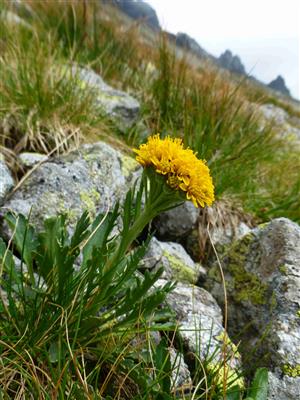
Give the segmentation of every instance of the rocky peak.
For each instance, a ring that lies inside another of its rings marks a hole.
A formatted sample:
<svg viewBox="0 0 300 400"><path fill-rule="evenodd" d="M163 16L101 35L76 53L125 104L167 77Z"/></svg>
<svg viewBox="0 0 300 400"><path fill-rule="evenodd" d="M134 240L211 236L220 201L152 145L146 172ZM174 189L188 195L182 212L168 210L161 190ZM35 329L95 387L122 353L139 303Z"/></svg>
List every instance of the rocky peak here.
<svg viewBox="0 0 300 400"><path fill-rule="evenodd" d="M290 92L288 88L286 86L284 79L281 75L278 75L276 79L270 82L267 86L285 95L290 96Z"/></svg>
<svg viewBox="0 0 300 400"><path fill-rule="evenodd" d="M233 55L231 51L227 50L223 53L222 53L218 60L220 66L233 72L241 74L246 74L245 68L241 61L240 57L237 55Z"/></svg>
<svg viewBox="0 0 300 400"><path fill-rule="evenodd" d="M160 30L160 26L158 18L155 10L147 3L141 0L115 0L114 3L126 14L132 18L136 20L140 20L144 21L147 25L156 30Z"/></svg>
<svg viewBox="0 0 300 400"><path fill-rule="evenodd" d="M179 32L176 36L176 44L192 52L201 57L207 57L208 53L199 45L197 41L188 35L189 34Z"/></svg>

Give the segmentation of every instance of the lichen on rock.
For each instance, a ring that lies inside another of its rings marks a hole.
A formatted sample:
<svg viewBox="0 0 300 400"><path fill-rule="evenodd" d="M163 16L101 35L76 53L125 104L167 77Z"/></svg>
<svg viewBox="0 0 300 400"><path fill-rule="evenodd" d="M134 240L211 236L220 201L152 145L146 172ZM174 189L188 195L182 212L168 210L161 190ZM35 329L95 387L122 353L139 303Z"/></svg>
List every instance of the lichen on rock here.
<svg viewBox="0 0 300 400"><path fill-rule="evenodd" d="M92 217L95 217L97 209L97 204L99 204L100 199L100 195L98 191L94 188L93 188L89 191L84 191L84 190L80 192L80 198L85 209L87 209Z"/></svg>
<svg viewBox="0 0 300 400"><path fill-rule="evenodd" d="M142 269L155 269L163 267L164 271L162 277L165 279L195 284L198 279L199 273L204 268L199 264L194 262L180 244L171 242L160 242L154 236L150 242L148 249L141 266Z"/></svg>
<svg viewBox="0 0 300 400"><path fill-rule="evenodd" d="M197 279L197 271L196 271L187 265L179 258L173 255L166 251L163 251L163 255L161 255L167 259L169 264L169 268L171 268L173 276L174 279L179 281L181 282L185 282L196 283Z"/></svg>
<svg viewBox="0 0 300 400"><path fill-rule="evenodd" d="M128 189L136 179L135 169L127 168L126 176L124 176L122 166L123 154L102 141L94 144L87 144L68 154L47 161L37 168L5 204L2 214L7 210L28 215L31 209L31 222L40 227L44 218L54 216L58 213L66 213L72 227L82 212L87 209L93 217L97 213L105 213L115 205L116 201L124 199ZM7 231L7 226L2 229Z"/></svg>
<svg viewBox="0 0 300 400"><path fill-rule="evenodd" d="M273 385L280 385L276 379L283 382L282 371L289 379L289 389L285 388L286 398L290 398L287 393L299 392L299 383L298 376L300 360L300 320L298 314L300 302L300 226L284 218L279 218L252 230L240 240L232 244L221 261L226 283L229 311L229 331L231 335L239 334L242 340L242 351L252 356L254 362L264 361L274 373L271 380ZM221 285L220 279L216 279L219 267L215 265L208 275L206 286L222 305ZM258 349L256 353L252 350L256 345ZM263 345L259 342L263 339ZM282 383L282 389L286 385ZM269 393L273 393L272 387Z"/></svg>

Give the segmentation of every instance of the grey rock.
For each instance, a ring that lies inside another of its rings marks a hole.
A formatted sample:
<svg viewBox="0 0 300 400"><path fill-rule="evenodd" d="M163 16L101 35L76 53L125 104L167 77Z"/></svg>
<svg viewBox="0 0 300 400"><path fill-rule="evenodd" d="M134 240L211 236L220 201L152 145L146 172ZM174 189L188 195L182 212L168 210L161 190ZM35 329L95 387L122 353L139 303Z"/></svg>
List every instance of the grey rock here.
<svg viewBox="0 0 300 400"><path fill-rule="evenodd" d="M147 269L151 270L155 268L158 262L161 260L163 252L161 245L163 242L158 241L155 237L153 237L150 242L146 253L141 263L141 268L143 269Z"/></svg>
<svg viewBox="0 0 300 400"><path fill-rule="evenodd" d="M289 89L287 87L284 78L280 75L278 75L276 79L270 82L267 86L274 90L279 92L287 96L291 96L290 93Z"/></svg>
<svg viewBox="0 0 300 400"><path fill-rule="evenodd" d="M196 283L198 279L199 273L204 269L201 266L193 261L180 244L169 242L160 242L154 236L150 242L149 247L141 264L141 269L156 269L163 267L164 271L162 275L163 279L171 280L171 279L183 282Z"/></svg>
<svg viewBox="0 0 300 400"><path fill-rule="evenodd" d="M276 131L278 136L287 140L296 143L300 146L300 120L296 118L292 120L287 112L280 107L276 106L272 104L264 104L259 106L259 112L261 112L264 121L268 122L272 121L275 126Z"/></svg>
<svg viewBox="0 0 300 400"><path fill-rule="evenodd" d="M250 228L243 222L242 222L236 227L234 227L229 224L227 225L222 226L218 226L212 229L210 234L213 245L217 248L220 248L220 246L225 246L242 237L248 233L250 232L251 228Z"/></svg>
<svg viewBox="0 0 300 400"><path fill-rule="evenodd" d="M95 73L92 69L84 68L74 65L71 69L72 75L81 81L81 87L82 83L95 91L97 105L101 107L108 117L114 119L121 131L132 126L137 120L140 109L140 103L135 98L124 92L113 88L104 82L101 76Z"/></svg>
<svg viewBox="0 0 300 400"><path fill-rule="evenodd" d="M220 66L231 71L232 72L240 74L246 74L245 68L241 61L239 56L235 55L234 56L230 50L227 50L219 57L218 62Z"/></svg>
<svg viewBox="0 0 300 400"><path fill-rule="evenodd" d="M14 186L14 180L10 171L7 166L5 162L5 160L2 154L0 154L0 205L2 205L6 197L10 191Z"/></svg>
<svg viewBox="0 0 300 400"><path fill-rule="evenodd" d="M2 289L0 285L0 298L6 308L7 307L9 306L9 302L7 294L7 292Z"/></svg>
<svg viewBox="0 0 300 400"><path fill-rule="evenodd" d="M179 393L180 393L180 389L184 390L185 394L188 388L192 389L193 385L190 372L188 367L184 360L183 355L172 347L169 350L170 354L170 358L172 370L171 379L171 389Z"/></svg>
<svg viewBox="0 0 300 400"><path fill-rule="evenodd" d="M37 164L41 162L45 162L46 161L48 157L44 154L28 152L22 152L24 153L20 153L18 157L20 162L21 166L27 168L31 168Z"/></svg>
<svg viewBox="0 0 300 400"><path fill-rule="evenodd" d="M146 333L139 332L139 334L132 336L134 337L130 340L130 344L133 349L139 353L146 352L147 352L151 349L152 345L154 348L158 346L161 340L160 332L156 331L150 331Z"/></svg>
<svg viewBox="0 0 300 400"><path fill-rule="evenodd" d="M14 25L28 29L32 29L31 25L18 15L11 11L8 10L0 12L0 19L2 19L8 23L9 24Z"/></svg>
<svg viewBox="0 0 300 400"><path fill-rule="evenodd" d="M115 0L114 3L126 14L135 20L139 20L144 22L154 30L160 30L160 26L158 18L156 13L154 9L146 2L139 0L135 1L121 0Z"/></svg>
<svg viewBox="0 0 300 400"><path fill-rule="evenodd" d="M234 210L225 203L218 202L213 206L201 210L197 226L193 230L187 237L184 244L187 251L195 260L205 260L205 263L209 265L217 259L213 248L214 247L219 257L220 257L232 242L240 238L250 231L251 228L240 218L242 218L238 210Z"/></svg>
<svg viewBox="0 0 300 400"><path fill-rule="evenodd" d="M294 378L287 376L279 377L274 373L270 371L268 374L268 384L269 382L268 396L267 400L298 400L300 397L300 377Z"/></svg>
<svg viewBox="0 0 300 400"><path fill-rule="evenodd" d="M295 378L299 375L300 355L300 318L299 314L300 304L300 226L286 218L278 218L265 225L254 229L248 234L231 246L222 261L222 265L225 276L228 299L231 334L239 334L243 331L242 337L245 347L245 352L249 351L264 337L263 345L258 346L260 350L258 354L251 353L253 358L263 358L271 370L280 369L284 375L289 375L288 371L298 371L295 376L291 378L289 385L292 391L299 386L299 380ZM224 299L219 294L222 287L218 272L218 266L214 266L208 273L207 286L221 305ZM245 330L245 325L251 323L251 329Z"/></svg>
<svg viewBox="0 0 300 400"><path fill-rule="evenodd" d="M272 120L274 121L276 125L282 125L286 123L288 118L288 113L280 107L270 104L266 103L268 104L261 104L259 108L263 115L267 120Z"/></svg>
<svg viewBox="0 0 300 400"><path fill-rule="evenodd" d="M22 17L23 18L29 18L36 17L36 15L30 5L25 2L21 0L15 0L12 2L10 2L10 6L12 10L14 10L17 14L17 15Z"/></svg>
<svg viewBox="0 0 300 400"><path fill-rule="evenodd" d="M226 349L228 359L226 364L232 369L237 369L240 365L240 356L235 345L233 344L225 333L222 323L223 318L221 310L217 303L210 293L204 289L196 286L182 283L178 283L173 291L168 294L166 301L170 308L175 311L178 328L177 332L182 338L186 351L195 353L200 357L201 361L208 360L212 361L216 364L222 361L222 349L225 339L227 344ZM159 280L157 284L159 286L163 284L164 280Z"/></svg>
<svg viewBox="0 0 300 400"><path fill-rule="evenodd" d="M31 220L34 225L40 226L44 218L56 215L58 213L66 213L71 227L84 210L88 209L92 217L99 212L105 212L114 207L116 201L124 198L128 188L137 177L140 168L133 158L124 155L104 142L99 142L94 144L84 145L77 150L63 156L47 161L35 170L32 174L14 194L5 205L5 210L9 209L14 212L28 215L32 206Z"/></svg>
<svg viewBox="0 0 300 400"><path fill-rule="evenodd" d="M168 349L169 353L172 371L171 376L171 388L179 394L182 388L186 389L190 387L192 389L192 382L191 375L189 369L184 360L183 354L178 351L171 345ZM155 350L161 341L161 334L157 331L151 331L146 334L140 333L133 338L130 342L130 344L135 351L140 354L145 353L147 354L153 347Z"/></svg>
<svg viewBox="0 0 300 400"><path fill-rule="evenodd" d="M154 221L154 225L157 235L161 239L166 240L170 240L174 239L178 240L188 235L192 230L195 226L199 215L199 211L191 202L187 201L184 204L166 212L160 214Z"/></svg>

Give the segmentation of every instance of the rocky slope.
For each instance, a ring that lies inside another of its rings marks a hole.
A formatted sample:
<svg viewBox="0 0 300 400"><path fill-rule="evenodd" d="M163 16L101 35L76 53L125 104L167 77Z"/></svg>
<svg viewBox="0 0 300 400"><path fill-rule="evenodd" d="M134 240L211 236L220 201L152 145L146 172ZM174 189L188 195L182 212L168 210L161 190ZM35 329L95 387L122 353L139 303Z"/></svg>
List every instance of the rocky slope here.
<svg viewBox="0 0 300 400"><path fill-rule="evenodd" d="M243 332L235 344L242 340L238 350L232 342L226 339L228 359L227 366L234 372L241 364L247 370L252 364L269 367L269 399L296 400L300 395L299 350L300 344L300 226L286 219L277 219L265 225L239 232L239 240L225 230L214 237L215 245L221 244L220 257L227 287L229 312L228 317L229 334L233 337ZM123 200L127 190L140 175L141 169L134 160L104 142L98 142L93 144L83 145L66 155L48 159L35 154L19 155L26 169L41 163L16 191L12 192L14 180L2 157L1 161L1 212L2 216L9 210L16 213L31 214L31 221L39 227L43 218L62 212L67 213L71 229L79 215L86 208L93 217L99 212L105 212L112 207L117 200ZM224 306L224 293L218 264L204 265L195 262L179 242L184 237L189 237L195 228L199 217L198 211L189 202L179 209L163 214L155 221L156 231L160 239L153 237L140 270L164 268L161 284L165 281L178 281L177 285L166 301L175 313L178 324L178 334L183 347L178 346L174 351L183 352L178 367L179 381L191 386L190 370L192 363L188 355L197 351L202 362L213 355L215 363L221 363L226 335L222 310ZM128 116L135 116L140 104L135 99L106 85L100 76L83 71L82 79L96 86L107 114L119 124L128 124ZM8 238L10 231L2 223L1 236ZM222 241L227 234L228 241Z"/></svg>
<svg viewBox="0 0 300 400"><path fill-rule="evenodd" d="M194 54L200 58L204 58L212 62L218 66L238 75L243 75L249 77L249 73L246 70L239 55L233 55L231 50L227 49L217 58L202 48L200 44L193 38L186 33L178 32L176 35L168 32L166 33L170 40L178 46ZM146 24L147 26L156 31L160 31L161 29L157 15L154 9L148 4L142 0L132 1L115 0L115 3L119 9L131 18ZM265 87L268 87L286 96L291 97L290 92L286 85L283 77L279 75L275 80L266 85L261 82L257 79L253 77L251 78Z"/></svg>

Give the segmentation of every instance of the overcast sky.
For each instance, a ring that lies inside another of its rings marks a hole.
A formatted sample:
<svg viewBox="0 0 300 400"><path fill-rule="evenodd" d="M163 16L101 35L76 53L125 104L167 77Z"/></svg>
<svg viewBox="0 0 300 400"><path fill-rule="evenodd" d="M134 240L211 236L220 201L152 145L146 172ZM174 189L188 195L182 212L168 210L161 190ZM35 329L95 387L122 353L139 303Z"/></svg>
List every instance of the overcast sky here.
<svg viewBox="0 0 300 400"><path fill-rule="evenodd" d="M174 33L184 32L196 39L200 46L217 57L228 48L235 54L239 55L247 71L263 82L268 83L279 75L282 75L293 96L300 99L300 17L300 0L145 0L156 9L162 28Z"/></svg>

